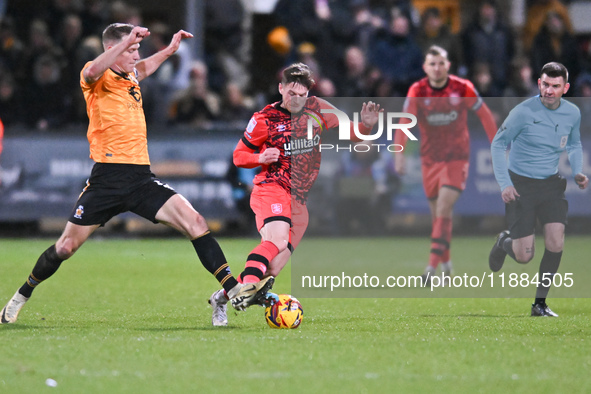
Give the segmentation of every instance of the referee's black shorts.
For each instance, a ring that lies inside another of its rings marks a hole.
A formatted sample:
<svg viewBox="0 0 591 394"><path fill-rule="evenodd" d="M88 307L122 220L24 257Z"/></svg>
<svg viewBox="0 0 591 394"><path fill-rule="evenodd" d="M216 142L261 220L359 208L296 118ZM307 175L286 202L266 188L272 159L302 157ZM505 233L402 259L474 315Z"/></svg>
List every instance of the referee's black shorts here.
<svg viewBox="0 0 591 394"><path fill-rule="evenodd" d="M106 163L96 163L93 167L90 177L71 214L69 221L79 225L103 225L110 219L118 214L129 211L156 223L155 215L158 211L176 192L169 186L161 182L151 173L149 165L118 164Z"/></svg>
<svg viewBox="0 0 591 394"><path fill-rule="evenodd" d="M545 179L535 179L521 176L509 171L511 179L516 190L520 196L518 200L512 202L505 205L506 219L508 228L511 234L511 238L516 239L531 235L535 233L536 219L543 225L550 223L567 223L568 203L565 197L566 181L559 173Z"/></svg>

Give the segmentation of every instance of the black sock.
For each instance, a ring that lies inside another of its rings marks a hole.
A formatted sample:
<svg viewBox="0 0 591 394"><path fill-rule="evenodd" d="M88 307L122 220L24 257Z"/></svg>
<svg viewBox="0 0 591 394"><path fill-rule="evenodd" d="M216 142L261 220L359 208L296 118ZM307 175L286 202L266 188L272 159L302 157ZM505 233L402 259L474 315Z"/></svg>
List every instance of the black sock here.
<svg viewBox="0 0 591 394"><path fill-rule="evenodd" d="M207 233L191 241L204 267L214 276L227 292L238 284L237 280L233 277L223 252L218 243L208 230Z"/></svg>
<svg viewBox="0 0 591 394"><path fill-rule="evenodd" d="M503 242L502 246L504 251L512 258L515 260L516 260L515 254L512 248L512 240L510 237L506 237Z"/></svg>
<svg viewBox="0 0 591 394"><path fill-rule="evenodd" d="M545 304L545 302L546 298L535 298L534 304L541 304L541 305Z"/></svg>
<svg viewBox="0 0 591 394"><path fill-rule="evenodd" d="M38 284L52 276L58 269L63 261L63 259L59 258L56 252L54 244L47 249L39 258L28 279L19 290L20 294L26 297L30 297L34 289Z"/></svg>
<svg viewBox="0 0 591 394"><path fill-rule="evenodd" d="M537 288L536 293L536 303L538 302L537 299L541 299L544 303L552 283L553 276L558 270L561 260L562 252L551 252L545 248L544 254L541 261L539 271L539 279L540 283Z"/></svg>

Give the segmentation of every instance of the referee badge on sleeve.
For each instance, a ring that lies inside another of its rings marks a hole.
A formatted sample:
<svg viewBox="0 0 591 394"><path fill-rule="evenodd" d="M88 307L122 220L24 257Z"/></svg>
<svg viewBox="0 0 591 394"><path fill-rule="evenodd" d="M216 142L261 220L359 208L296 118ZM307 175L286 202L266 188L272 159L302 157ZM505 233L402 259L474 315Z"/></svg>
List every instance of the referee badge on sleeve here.
<svg viewBox="0 0 591 394"><path fill-rule="evenodd" d="M560 148L564 148L566 146L568 139L568 135L564 135L566 136L562 136L560 142Z"/></svg>

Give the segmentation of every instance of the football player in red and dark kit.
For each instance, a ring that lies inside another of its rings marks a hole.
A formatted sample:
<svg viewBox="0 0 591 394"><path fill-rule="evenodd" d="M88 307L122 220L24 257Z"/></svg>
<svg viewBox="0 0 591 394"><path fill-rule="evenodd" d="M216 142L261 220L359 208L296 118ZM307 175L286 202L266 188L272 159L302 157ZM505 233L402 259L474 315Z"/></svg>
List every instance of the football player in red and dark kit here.
<svg viewBox="0 0 591 394"><path fill-rule="evenodd" d="M431 46L426 53L423 68L427 76L413 84L409 89L403 111L417 116L417 123L420 133L420 154L424 189L429 202L432 219L431 246L428 266L423 275L424 283L428 283L441 262L443 275L452 276L452 270L450 255L450 246L452 234L452 217L454 205L465 188L468 174L470 141L467 123L467 111L472 110L477 114L490 141L494 138L497 128L493 115L470 81L449 74L450 63L445 49L437 46ZM398 152L395 156L395 165L398 173L405 174L405 155ZM395 136L395 144L405 145L407 138L405 133L397 132Z"/></svg>
<svg viewBox="0 0 591 394"><path fill-rule="evenodd" d="M239 277L243 284L256 283L262 279L272 281L287 263L292 253L302 238L308 224L308 213L306 205L307 194L317 178L320 167L320 140L322 130L338 127L338 117L332 114L322 114L320 110L336 108L325 100L307 96L314 83L309 67L300 62L283 69L282 78L278 88L283 100L268 105L251 117L243 136L234 151L233 158L234 164L239 167L250 168L261 166L261 172L254 178L254 186L251 196L251 207L255 214L257 228L261 235L261 243L254 248L248 256L245 269ZM356 140L352 130L356 126L361 134L368 134L378 120L380 107L371 101L362 105L361 121L358 125L350 124L350 140ZM213 308L212 321L214 325L227 325L226 308L227 298L222 289L212 295L209 301ZM313 135L309 137L307 126L309 119L313 119Z"/></svg>

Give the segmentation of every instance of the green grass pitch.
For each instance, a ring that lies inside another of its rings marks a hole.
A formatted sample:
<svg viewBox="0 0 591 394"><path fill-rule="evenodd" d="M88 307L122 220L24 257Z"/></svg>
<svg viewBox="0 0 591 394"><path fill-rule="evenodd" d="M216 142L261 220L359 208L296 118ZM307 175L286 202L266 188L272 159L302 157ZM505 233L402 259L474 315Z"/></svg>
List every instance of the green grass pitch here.
<svg viewBox="0 0 591 394"><path fill-rule="evenodd" d="M0 393L255 393L270 392L293 393L423 393L427 392L482 393L587 393L591 386L591 303L589 299L553 298L548 301L560 318L529 318L530 299L495 298L300 298L304 309L304 321L297 330L274 330L265 325L263 309L255 306L244 313L229 312L229 327L212 328L207 298L218 287L214 279L202 268L189 242L180 239L106 240L94 237L48 281L40 285L15 324L0 326ZM55 240L0 239L0 304L4 304L22 284L40 253ZM493 236L454 238L453 260L460 269L463 261L486 258ZM420 273L427 255L428 237L371 240L396 245L397 256L413 256L417 261L416 271ZM589 237L567 236L565 261L588 270L591 253ZM245 256L258 241L254 239L219 239L235 273L240 272ZM289 294L291 285L289 266L276 281L274 291ZM328 239L319 241L336 250L344 240ZM368 241L347 239L347 244L358 242L361 251ZM58 382L55 388L46 386L47 378ZM532 263L537 266L544 245Z"/></svg>

